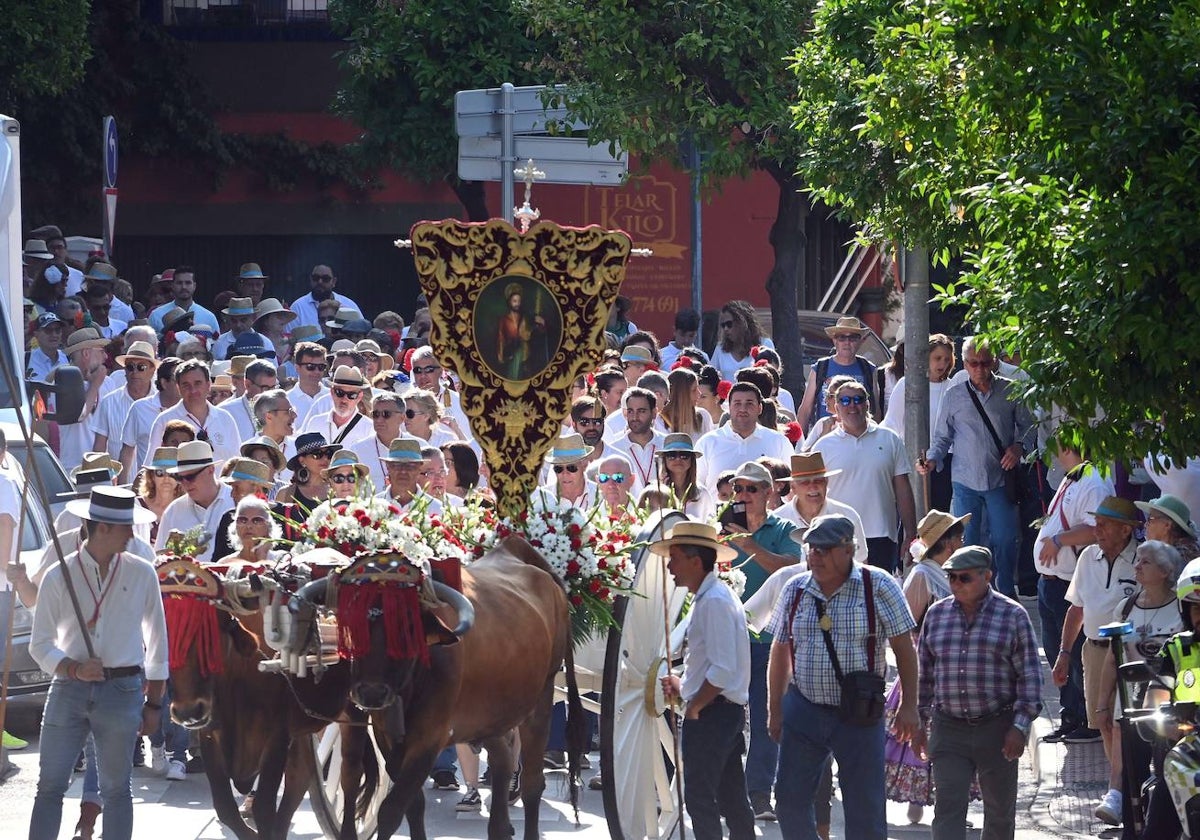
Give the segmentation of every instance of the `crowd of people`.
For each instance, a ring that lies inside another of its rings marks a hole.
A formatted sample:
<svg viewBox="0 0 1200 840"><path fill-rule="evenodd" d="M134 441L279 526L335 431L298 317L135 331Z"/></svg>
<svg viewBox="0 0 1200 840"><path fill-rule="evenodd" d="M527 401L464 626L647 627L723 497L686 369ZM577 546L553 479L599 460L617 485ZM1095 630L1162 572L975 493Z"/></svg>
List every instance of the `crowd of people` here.
<svg viewBox="0 0 1200 840"><path fill-rule="evenodd" d="M834 759L850 837L886 837L885 799L907 802L913 823L933 804L935 838L963 837L970 798L984 799L986 837L1013 837L1017 762L1042 703L1039 642L1061 688L1062 724L1053 738L1103 740L1113 768L1112 787L1096 811L1107 822L1123 822L1119 741L1112 737L1112 667L1096 629L1115 615L1141 609L1137 645L1177 632L1179 609L1165 609L1183 562L1200 553L1188 503L1170 494L1144 504L1146 544L1137 507L1118 495L1109 475L1063 445L1056 456L1066 475L1051 496L1034 543L1041 640L1018 598L1020 540L1018 468L1038 450L1038 427L988 343L967 337L959 371L953 339L929 337L931 434L925 457L911 463L903 443L903 358L879 370L858 353L869 326L845 316L826 329L834 351L811 367L799 404L782 385L782 364L748 302L732 300L720 308L716 345L701 349L699 312L680 311L667 341L629 322L627 305L613 308L603 361L576 382L569 415L549 454L531 503L601 507L612 513L670 507L690 516L654 549L695 600L683 675L663 683L686 707L683 742L685 761L686 802L699 840L720 838L722 815L734 837L750 838L755 820L779 820L785 838L828 837ZM47 427L46 434L79 493L55 524L91 622L94 650L86 650L64 607L61 568L50 551L39 569L7 564L7 583L35 613L34 657L54 679L42 733L42 770L31 838L56 837L64 793L80 752L86 765L84 823L106 814L106 837L124 837L135 734L151 734L151 766L172 780L188 773L187 735L158 711L169 699L159 604L131 601L126 586L105 601L120 571L152 562L174 532L198 531L200 562L254 561L323 503L372 492L405 509L489 504L488 469L449 372L430 345L431 318L418 299L409 320L396 312L366 313L342 291L334 268L314 265L308 294L288 303L269 295L270 277L253 261L217 282L182 264L153 277L141 297L102 256L72 265L60 230L46 226L26 244L27 379L45 380L64 363L80 368L87 386L79 422ZM717 567L732 564L746 575L740 606L714 582ZM12 506L0 502L0 557L14 556ZM451 748L433 770L435 787L459 789ZM25 491L20 469L0 469L0 500ZM136 713L118 704L129 675L144 683ZM919 520L912 481L926 481L931 510ZM87 699L121 710L101 726ZM214 283L224 287L207 310L194 296ZM886 650L892 652L899 678L885 693ZM478 809L479 792L470 785L459 807Z"/></svg>

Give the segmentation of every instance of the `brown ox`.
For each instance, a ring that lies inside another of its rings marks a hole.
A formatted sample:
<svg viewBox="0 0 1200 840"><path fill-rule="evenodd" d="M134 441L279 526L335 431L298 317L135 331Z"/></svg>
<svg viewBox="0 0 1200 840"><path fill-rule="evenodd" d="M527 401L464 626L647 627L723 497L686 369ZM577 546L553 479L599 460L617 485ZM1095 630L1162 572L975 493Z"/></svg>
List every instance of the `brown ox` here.
<svg viewBox="0 0 1200 840"><path fill-rule="evenodd" d="M195 646L188 650L185 664L171 669L172 696L171 713L175 720L188 728L201 730L200 745L217 817L241 840L282 840L287 837L292 817L317 772L311 737L348 707L349 667L341 663L331 667L317 685L311 679L295 680L294 694L283 675L259 672L258 663L268 658L260 647L262 613L237 618L210 605L217 616L222 673L204 673ZM360 793L359 812L371 800L379 775L373 751L367 744L366 755L343 756L344 765L354 768L353 792ZM256 788L252 811L257 831L246 826L230 786L245 794ZM363 742L353 741L346 749L364 749ZM284 796L276 802L282 780ZM348 809L351 827L355 809ZM352 793L347 802L357 801Z"/></svg>
<svg viewBox="0 0 1200 840"><path fill-rule="evenodd" d="M351 700L369 710L393 785L378 813L378 837L392 837L407 811L413 838L425 836L417 821L423 801L422 786L439 752L451 743L480 743L488 750L492 789L488 835L491 840L509 840L512 834L507 793L515 767L508 737L515 728L521 733L521 796L525 811L525 840L538 838L538 810L545 785L542 762L549 730L555 676L567 661L572 799L575 803L582 742L582 709L574 682L568 602L562 585L540 554L523 539L512 536L463 571L462 580L467 606L452 602L461 617L473 607L474 625L456 645L448 634L442 634L447 644L431 644L428 665L417 659L393 660L386 652L384 621L371 620L371 645L365 657L352 662ZM437 621L425 614L425 630L432 631Z"/></svg>

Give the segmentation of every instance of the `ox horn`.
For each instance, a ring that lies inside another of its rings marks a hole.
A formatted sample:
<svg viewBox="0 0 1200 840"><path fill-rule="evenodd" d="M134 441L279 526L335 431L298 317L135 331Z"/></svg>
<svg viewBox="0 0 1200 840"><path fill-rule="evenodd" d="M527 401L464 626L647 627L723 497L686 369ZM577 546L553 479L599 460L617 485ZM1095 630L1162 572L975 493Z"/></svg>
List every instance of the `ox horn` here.
<svg viewBox="0 0 1200 840"><path fill-rule="evenodd" d="M438 596L455 610L459 618L459 624L451 631L456 637L460 637L467 633L473 626L475 618L475 610L470 601L461 593L449 586L438 581L433 581L433 586Z"/></svg>
<svg viewBox="0 0 1200 840"><path fill-rule="evenodd" d="M248 614L258 611L261 586L256 590L252 582L244 579L235 579L224 584L227 597L226 601L230 607L240 614Z"/></svg>
<svg viewBox="0 0 1200 840"><path fill-rule="evenodd" d="M299 606L298 601L304 602L315 605L325 605L329 581L329 576L310 582L301 587L289 603L289 607L295 612Z"/></svg>

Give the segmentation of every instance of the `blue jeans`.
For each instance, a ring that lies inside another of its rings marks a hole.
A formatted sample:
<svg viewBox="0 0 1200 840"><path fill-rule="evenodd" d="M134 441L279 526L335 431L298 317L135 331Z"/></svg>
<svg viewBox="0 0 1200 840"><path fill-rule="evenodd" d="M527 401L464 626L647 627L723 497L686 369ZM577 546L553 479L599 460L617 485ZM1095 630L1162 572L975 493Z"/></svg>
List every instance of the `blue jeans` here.
<svg viewBox="0 0 1200 840"><path fill-rule="evenodd" d="M722 840L721 817L725 818L731 840L754 840L754 815L749 802L742 762L745 745L744 737L745 707L721 701L706 706L695 720L683 720L681 739L686 809L692 820L694 837L698 840Z"/></svg>
<svg viewBox="0 0 1200 840"><path fill-rule="evenodd" d="M452 773L456 773L456 769L457 754L455 745L452 744L438 754L433 767L430 772L435 773L441 771L448 771Z"/></svg>
<svg viewBox="0 0 1200 840"><path fill-rule="evenodd" d="M971 512L972 518L965 526L964 545L979 545L981 519L986 508L989 530L988 541L993 557L996 575L995 585L1000 593L1016 598L1015 572L1021 534L1018 522L1018 508L1008 500L1004 486L986 491L973 490L957 482L953 482L952 514L957 518Z"/></svg>
<svg viewBox="0 0 1200 840"><path fill-rule="evenodd" d="M551 751L566 751L566 710L567 704L563 702L556 702L553 707L550 727L546 750ZM583 718L585 734L584 751L590 753L590 745L594 736L598 720L598 716L594 713L585 710Z"/></svg>
<svg viewBox="0 0 1200 840"><path fill-rule="evenodd" d="M751 657L751 676L748 707L750 726L750 739L745 768L746 786L751 794L764 793L769 796L776 781L776 773L779 757L779 746L770 738L767 726L767 665L770 653L771 644L752 641L750 645Z"/></svg>
<svg viewBox="0 0 1200 840"><path fill-rule="evenodd" d="M817 840L814 804L819 784L830 753L837 760L839 785L842 793L845 818L845 837L855 840L886 840L887 830L885 801L884 730L883 720L871 726L855 726L841 722L837 710L817 705L804 698L794 685L789 687L783 699L783 724L779 755L779 770L776 788L776 810L783 840Z"/></svg>
<svg viewBox="0 0 1200 840"><path fill-rule="evenodd" d="M173 720L169 713L171 698L171 684L169 679L165 685L161 702L163 707L163 713L159 730L150 734L149 739L152 747L165 747L166 756L168 760L187 761L186 752L188 748L190 735L187 729Z"/></svg>
<svg viewBox="0 0 1200 840"><path fill-rule="evenodd" d="M90 734L94 738L99 775L99 786L103 808L103 835L106 840L131 840L133 821L131 779L134 742L142 721L143 679L140 674L100 682L54 679L47 697L40 740L40 772L30 826L29 840L55 840L59 833L64 795L70 783L74 765Z"/></svg>
<svg viewBox="0 0 1200 840"><path fill-rule="evenodd" d="M1061 634L1067 612L1070 606L1064 597L1070 582L1060 579L1041 576L1038 583L1038 608L1042 632L1042 642L1046 658L1053 665L1061 648ZM1085 726L1087 719L1083 688L1082 649L1084 634L1080 632L1073 650L1067 682L1059 691L1063 725L1073 724Z"/></svg>

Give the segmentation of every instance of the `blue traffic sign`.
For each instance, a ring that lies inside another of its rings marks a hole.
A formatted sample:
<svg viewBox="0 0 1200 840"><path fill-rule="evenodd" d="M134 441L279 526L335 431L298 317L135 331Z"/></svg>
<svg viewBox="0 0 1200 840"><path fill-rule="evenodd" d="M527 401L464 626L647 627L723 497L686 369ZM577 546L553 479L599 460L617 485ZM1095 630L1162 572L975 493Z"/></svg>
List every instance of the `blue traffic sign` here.
<svg viewBox="0 0 1200 840"><path fill-rule="evenodd" d="M118 165L118 144L117 129L115 118L111 116L105 116L103 123L104 147L103 157L104 161L104 169L105 187L111 188L116 186Z"/></svg>

